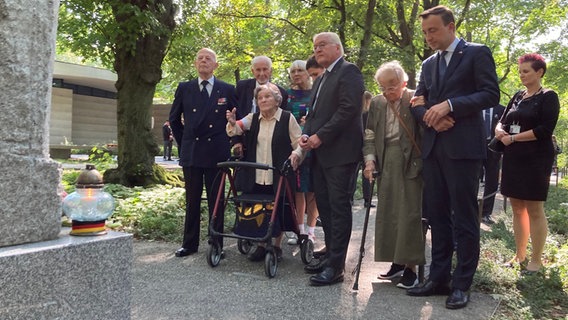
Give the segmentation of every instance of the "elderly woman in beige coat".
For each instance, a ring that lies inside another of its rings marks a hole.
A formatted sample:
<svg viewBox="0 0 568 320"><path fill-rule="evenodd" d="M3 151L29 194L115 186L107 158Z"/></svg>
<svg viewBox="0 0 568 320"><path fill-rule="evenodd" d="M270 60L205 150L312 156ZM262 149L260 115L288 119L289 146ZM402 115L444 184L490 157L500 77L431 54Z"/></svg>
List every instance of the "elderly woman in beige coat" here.
<svg viewBox="0 0 568 320"><path fill-rule="evenodd" d="M375 261L393 262L388 273L379 274L378 279L398 281L397 287L408 289L417 285L419 281L416 272L416 265L425 264L423 233L422 234L422 192L423 184L421 175L422 165L420 149L420 128L410 113L411 99L415 91L406 88L408 76L396 60L381 65L374 76L382 93L372 99L366 127L363 151L365 163L364 173L366 178L371 180L373 171L378 171L378 197L375 236Z"/></svg>

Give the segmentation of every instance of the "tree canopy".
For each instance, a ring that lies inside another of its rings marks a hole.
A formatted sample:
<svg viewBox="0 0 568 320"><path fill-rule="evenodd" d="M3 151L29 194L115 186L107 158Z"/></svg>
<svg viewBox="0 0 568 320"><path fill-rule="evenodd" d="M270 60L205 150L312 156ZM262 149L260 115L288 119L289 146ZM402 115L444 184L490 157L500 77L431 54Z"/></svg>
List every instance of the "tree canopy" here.
<svg viewBox="0 0 568 320"><path fill-rule="evenodd" d="M273 82L288 88L287 69L292 61L309 57L312 52L312 35L324 31L338 32L344 45L347 59L360 67L365 77L367 88L374 93L378 92L372 76L379 65L389 60L399 60L410 76L409 87L415 87L421 64L432 52L424 43L418 15L424 10L439 4L447 5L455 11L458 36L470 41L486 44L493 51L502 93L501 104L506 104L513 93L522 87L518 78L516 59L523 53L537 51L548 59L549 67L544 84L559 92L562 106L568 101L568 37L567 26L568 0L484 0L480 1L458 0L443 2L436 0L280 0L70 0L61 0L58 41L58 59L73 59L115 70L118 74L119 112L125 112L134 105L126 100L134 100L135 88L124 88L123 74L127 74L144 83L155 99L166 103L171 102L178 82L197 77L193 64L196 51L205 46L217 51L220 66L215 75L229 83L251 77L250 62L255 55L268 55L273 61ZM563 110L557 133L563 143L566 136L566 114ZM143 122L147 120L139 116L118 125L131 126L131 121ZM157 152L150 142L145 141L147 155ZM149 111L152 101L135 101ZM142 132L146 135L147 129L142 126L133 126ZM147 162L143 167L148 171L149 157L143 157ZM119 127L119 144L122 136Z"/></svg>

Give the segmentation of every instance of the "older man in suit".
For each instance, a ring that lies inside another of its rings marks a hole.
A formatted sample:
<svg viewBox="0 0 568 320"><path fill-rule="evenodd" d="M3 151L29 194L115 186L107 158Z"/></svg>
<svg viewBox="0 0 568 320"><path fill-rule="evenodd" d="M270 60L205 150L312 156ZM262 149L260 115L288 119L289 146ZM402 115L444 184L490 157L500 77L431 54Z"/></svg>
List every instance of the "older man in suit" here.
<svg viewBox="0 0 568 320"><path fill-rule="evenodd" d="M239 102L237 112L239 116L243 117L250 113L258 112L258 109L254 100L254 89L259 86L266 84L270 81L272 74L272 60L266 56L257 56L251 60L251 71L253 74L254 78L237 81L236 92ZM285 89L277 85L277 86L280 91L283 98L280 107L285 109L287 105L288 95Z"/></svg>
<svg viewBox="0 0 568 320"><path fill-rule="evenodd" d="M345 262L352 226L352 218L351 199L353 195L358 163L362 156L362 146L363 136L362 132L361 109L364 84L361 72L355 65L343 59L343 47L337 33L325 32L313 36L314 51L317 62L326 69L325 73L317 79L313 86L310 111L307 116L303 134L299 146L304 150L312 150L312 173L316 201L325 234L326 253L317 264L306 265L305 272L316 274L310 277L310 284L314 286L329 285L343 281ZM297 161L293 155L293 166Z"/></svg>
<svg viewBox="0 0 568 320"><path fill-rule="evenodd" d="M242 80L238 81L236 87L236 93L238 101L237 114L237 118L242 118L251 113L255 113L259 111L254 100L254 91L256 87L269 83L272 75L272 60L266 56L255 56L251 62L251 71L253 74L254 78ZM286 90L280 86L276 85L278 88L283 98L279 108L286 109L288 100L288 95ZM238 154L242 154L242 137L233 137L232 141L235 146L235 152Z"/></svg>
<svg viewBox="0 0 568 320"><path fill-rule="evenodd" d="M211 217L219 187L219 169L215 166L219 162L227 160L230 156L230 142L225 130L226 122L225 111L238 106L234 87L212 76L218 65L215 51L205 48L198 51L195 62L195 66L198 72L198 78L187 82L180 83L176 91L169 118L174 136L181 152L179 163L183 168L186 193L186 211L183 244L175 253L178 258L198 252L200 228L200 206L204 183L206 188L209 216ZM219 214L214 227L216 231L223 232L223 209L221 205ZM219 243L222 249L222 238Z"/></svg>
<svg viewBox="0 0 568 320"><path fill-rule="evenodd" d="M481 164L486 155L486 139L483 128L482 110L498 104L499 92L494 61L490 50L485 46L466 42L455 37L455 20L451 10L443 6L437 6L423 12L420 16L422 20L422 30L429 46L438 52L423 62L419 83L415 95L423 97L424 103L416 104L412 111L416 119L426 126L422 141L422 149L424 161L423 175L425 184L424 191L424 214L431 226L432 242L432 258L429 279L420 286L408 290L407 294L415 296L427 296L435 294L449 295L446 301L446 308L453 309L465 307L469 300L469 290L479 261L479 223L477 197ZM451 269L454 246L457 246L457 264L452 276Z"/></svg>
<svg viewBox="0 0 568 320"><path fill-rule="evenodd" d="M495 196L498 190L501 154L499 153L493 152L487 149L487 157L483 162L484 182L484 186L482 214L482 222L486 224L493 224L494 222L491 218L495 200ZM495 135L495 129L505 109L504 105L498 105L492 108L485 109L483 113L485 133L487 138L487 145Z"/></svg>

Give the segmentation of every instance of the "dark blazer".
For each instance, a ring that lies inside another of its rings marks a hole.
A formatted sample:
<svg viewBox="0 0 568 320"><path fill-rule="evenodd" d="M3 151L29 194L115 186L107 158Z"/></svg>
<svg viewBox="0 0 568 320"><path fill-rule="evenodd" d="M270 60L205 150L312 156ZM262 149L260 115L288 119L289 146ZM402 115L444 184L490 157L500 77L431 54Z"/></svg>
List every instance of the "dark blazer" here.
<svg viewBox="0 0 568 320"><path fill-rule="evenodd" d="M428 157L435 142L441 145L449 158L454 159L484 159L486 155L486 143L483 120L481 110L497 105L499 101L500 92L495 71L495 65L490 51L486 46L467 42L460 40L447 67L444 81L437 81L437 53L431 56L423 62L420 78L415 95L425 97L426 105L413 108L412 112L418 122L423 123L422 119L428 108L450 98L454 110L449 114L456 121L452 128L444 132L438 133L432 128L426 127L423 137L423 158Z"/></svg>
<svg viewBox="0 0 568 320"><path fill-rule="evenodd" d="M170 137L172 134L172 130L170 126L164 124L162 128L163 140L164 141L170 141Z"/></svg>
<svg viewBox="0 0 568 320"><path fill-rule="evenodd" d="M316 106L307 115L303 133L308 135L317 134L322 142L320 147L313 150L319 162L324 168L359 162L362 156L363 131L361 114L362 110L362 97L365 89L361 73L357 66L341 58L336 64L331 72L326 72L324 84L320 91ZM310 105L313 105L318 87L323 77L319 77L314 83Z"/></svg>
<svg viewBox="0 0 568 320"><path fill-rule="evenodd" d="M179 165L184 166L192 166L206 168L214 168L218 162L225 161L229 158L230 154L229 138L226 133L226 110L238 106L234 86L215 78L211 95L206 103L202 103L200 89L197 79L180 83L177 88L169 119L174 136L181 151ZM182 113L184 122L182 125Z"/></svg>
<svg viewBox="0 0 568 320"><path fill-rule="evenodd" d="M254 95L254 90L256 86L256 79L252 78L238 81L236 87L236 93L238 100L237 115L237 119L244 117L250 113L252 109L252 102ZM280 107L281 108L287 111L288 95L285 89L280 86L276 85L279 89L283 98Z"/></svg>

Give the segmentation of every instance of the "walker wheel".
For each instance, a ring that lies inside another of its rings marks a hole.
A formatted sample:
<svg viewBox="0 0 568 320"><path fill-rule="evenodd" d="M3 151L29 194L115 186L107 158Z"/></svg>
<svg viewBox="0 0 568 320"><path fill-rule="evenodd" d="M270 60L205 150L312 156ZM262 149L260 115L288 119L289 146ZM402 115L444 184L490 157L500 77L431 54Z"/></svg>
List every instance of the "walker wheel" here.
<svg viewBox="0 0 568 320"><path fill-rule="evenodd" d="M278 266L278 264L276 256L274 252L272 251L267 251L265 257L265 274L270 278L274 278L276 274Z"/></svg>
<svg viewBox="0 0 568 320"><path fill-rule="evenodd" d="M207 251L207 260L208 264L212 267L215 267L219 265L221 258L221 251L220 246L216 243L211 243Z"/></svg>
<svg viewBox="0 0 568 320"><path fill-rule="evenodd" d="M238 249L240 253L244 254L248 254L250 251L253 245L251 241L242 239L238 239Z"/></svg>
<svg viewBox="0 0 568 320"><path fill-rule="evenodd" d="M310 239L306 239L306 240L302 242L300 247L301 253L301 258L303 263L307 265L308 264L313 260L314 244L312 240Z"/></svg>

